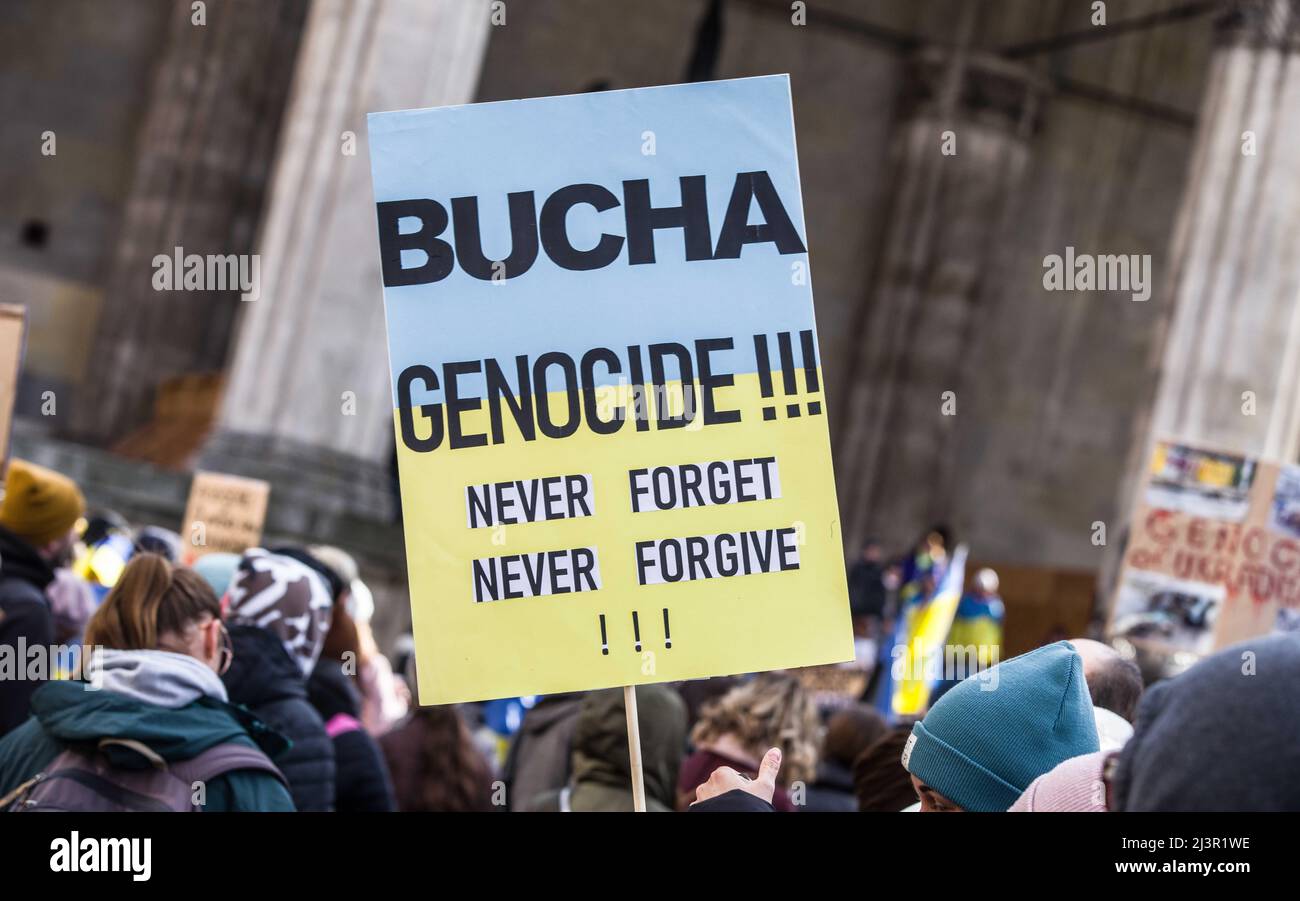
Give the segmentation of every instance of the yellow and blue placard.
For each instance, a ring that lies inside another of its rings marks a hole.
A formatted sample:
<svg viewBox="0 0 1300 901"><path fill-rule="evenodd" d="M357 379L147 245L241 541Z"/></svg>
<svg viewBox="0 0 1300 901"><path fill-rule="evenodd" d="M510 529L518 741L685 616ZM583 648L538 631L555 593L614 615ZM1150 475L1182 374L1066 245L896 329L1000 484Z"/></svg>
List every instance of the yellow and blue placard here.
<svg viewBox="0 0 1300 901"><path fill-rule="evenodd" d="M768 77L369 115L369 127L420 702L431 704L598 688L847 661L853 650L788 79Z"/></svg>

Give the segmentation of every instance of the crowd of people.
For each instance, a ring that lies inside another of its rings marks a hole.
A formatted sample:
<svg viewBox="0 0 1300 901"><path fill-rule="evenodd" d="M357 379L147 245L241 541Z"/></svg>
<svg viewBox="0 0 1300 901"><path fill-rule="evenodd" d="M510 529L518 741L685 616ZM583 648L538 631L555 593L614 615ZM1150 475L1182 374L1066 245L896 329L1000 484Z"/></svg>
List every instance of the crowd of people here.
<svg viewBox="0 0 1300 901"><path fill-rule="evenodd" d="M369 627L374 604L351 555L331 546L281 546L187 558L181 537L155 525L136 529L106 511L88 516L80 490L69 478L25 461L11 460L0 510L0 810L477 811L624 811L633 809L633 775L621 689L516 700L502 726L485 705L419 707L410 701L416 663L407 643L383 653ZM826 700L796 670L636 687L646 808L652 811L779 811L783 812L1249 810L1299 810L1300 641L1280 634L1227 649L1147 689L1136 666L1107 644L1084 638L1059 641L934 684L925 711L902 716L888 704L888 688L875 678L858 695ZM884 671L901 623L938 588L948 537L932 530L906 559L891 564L873 542L848 573L854 630L876 672ZM958 601L948 641L999 642L1003 613L995 575L985 569Z"/></svg>

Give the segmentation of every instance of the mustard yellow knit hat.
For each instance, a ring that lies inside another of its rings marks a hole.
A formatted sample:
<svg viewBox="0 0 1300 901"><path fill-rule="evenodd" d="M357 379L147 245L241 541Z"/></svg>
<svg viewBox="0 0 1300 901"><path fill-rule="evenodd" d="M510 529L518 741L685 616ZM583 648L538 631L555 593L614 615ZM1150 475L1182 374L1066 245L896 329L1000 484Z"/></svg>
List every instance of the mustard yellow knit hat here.
<svg viewBox="0 0 1300 901"><path fill-rule="evenodd" d="M10 459L5 482L3 500L0 504L0 524L35 547L40 547L66 534L83 514L85 507L84 497L74 482L62 474L20 459Z"/></svg>

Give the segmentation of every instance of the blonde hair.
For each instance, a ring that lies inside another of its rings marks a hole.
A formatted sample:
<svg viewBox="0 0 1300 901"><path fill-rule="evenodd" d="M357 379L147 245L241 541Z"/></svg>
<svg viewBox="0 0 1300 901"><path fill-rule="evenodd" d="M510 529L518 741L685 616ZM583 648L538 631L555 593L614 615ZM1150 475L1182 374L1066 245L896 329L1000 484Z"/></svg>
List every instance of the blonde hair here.
<svg viewBox="0 0 1300 901"><path fill-rule="evenodd" d="M720 699L706 706L691 735L692 743L697 746L708 744L724 736L733 736L757 761L770 747L779 747L782 753L782 762L778 782L784 787L798 781L810 782L814 778L817 763L820 725L815 704L798 679L788 672L760 673L749 681L734 688Z"/></svg>

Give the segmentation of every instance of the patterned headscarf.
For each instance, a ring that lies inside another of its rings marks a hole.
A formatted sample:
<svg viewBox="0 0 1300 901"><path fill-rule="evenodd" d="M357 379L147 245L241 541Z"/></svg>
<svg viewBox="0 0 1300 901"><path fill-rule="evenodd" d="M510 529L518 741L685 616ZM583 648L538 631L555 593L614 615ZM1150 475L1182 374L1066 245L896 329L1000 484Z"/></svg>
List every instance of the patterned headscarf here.
<svg viewBox="0 0 1300 901"><path fill-rule="evenodd" d="M280 639L285 649L306 676L310 674L319 656L330 624L332 600L328 589L321 578L307 566L289 557L273 554L261 548L253 548L244 553L228 590L229 601L227 620L233 624L251 624L270 631Z"/></svg>

